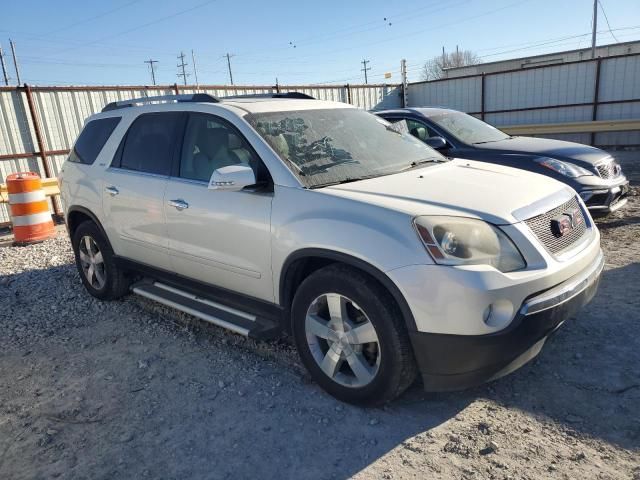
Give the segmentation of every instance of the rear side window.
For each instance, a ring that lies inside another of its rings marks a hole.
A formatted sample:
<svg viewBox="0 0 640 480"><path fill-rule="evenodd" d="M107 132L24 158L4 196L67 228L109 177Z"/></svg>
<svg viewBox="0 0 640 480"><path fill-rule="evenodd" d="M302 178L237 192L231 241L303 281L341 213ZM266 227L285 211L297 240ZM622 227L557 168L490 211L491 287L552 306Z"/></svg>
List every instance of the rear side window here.
<svg viewBox="0 0 640 480"><path fill-rule="evenodd" d="M119 168L131 170L169 176L173 157L176 147L176 134L184 117L181 112L165 112L142 115L134 121L128 131L122 151Z"/></svg>
<svg viewBox="0 0 640 480"><path fill-rule="evenodd" d="M94 120L86 124L69 155L68 161L90 165L94 163L98 155L115 128L120 121L121 117L111 117L107 118Z"/></svg>

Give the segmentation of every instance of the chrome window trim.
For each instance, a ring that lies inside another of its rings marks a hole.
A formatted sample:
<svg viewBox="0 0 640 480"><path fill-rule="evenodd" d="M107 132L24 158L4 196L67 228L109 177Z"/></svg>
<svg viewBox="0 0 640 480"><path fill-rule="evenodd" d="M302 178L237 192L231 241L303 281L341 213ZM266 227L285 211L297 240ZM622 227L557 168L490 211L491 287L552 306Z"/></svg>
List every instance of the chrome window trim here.
<svg viewBox="0 0 640 480"><path fill-rule="evenodd" d="M163 179L167 179L171 177L168 175L164 175L148 172L141 171L118 167L109 166L106 170L109 172L121 174L127 174L137 176L149 177Z"/></svg>
<svg viewBox="0 0 640 480"><path fill-rule="evenodd" d="M209 183L210 182L206 181L191 179L175 176L170 176L168 177L170 181L175 181L181 183L197 185L208 187Z"/></svg>

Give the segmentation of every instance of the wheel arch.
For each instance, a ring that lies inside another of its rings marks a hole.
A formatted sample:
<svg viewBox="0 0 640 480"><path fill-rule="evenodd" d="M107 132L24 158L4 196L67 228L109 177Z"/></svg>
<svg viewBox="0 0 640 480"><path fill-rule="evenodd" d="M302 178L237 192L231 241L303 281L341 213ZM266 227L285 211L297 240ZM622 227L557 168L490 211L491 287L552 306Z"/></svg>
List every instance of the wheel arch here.
<svg viewBox="0 0 640 480"><path fill-rule="evenodd" d="M95 214L85 207L74 205L68 208L66 216L66 225L70 237L72 240L76 229L82 223L87 220L94 222L107 242L110 244L108 237L101 223Z"/></svg>
<svg viewBox="0 0 640 480"><path fill-rule="evenodd" d="M338 263L352 267L365 273L382 285L392 296L400 310L409 331L417 330L414 317L408 304L400 290L390 278L382 271L364 260L345 253L319 248L306 248L291 253L286 259L281 270L279 285L279 304L289 313L297 288L308 275L321 268L328 265Z"/></svg>

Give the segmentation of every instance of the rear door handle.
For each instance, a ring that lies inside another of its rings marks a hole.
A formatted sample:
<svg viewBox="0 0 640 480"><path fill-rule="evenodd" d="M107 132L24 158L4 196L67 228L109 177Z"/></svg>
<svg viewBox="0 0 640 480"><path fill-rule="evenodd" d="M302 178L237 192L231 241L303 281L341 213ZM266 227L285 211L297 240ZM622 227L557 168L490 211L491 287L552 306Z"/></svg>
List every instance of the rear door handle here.
<svg viewBox="0 0 640 480"><path fill-rule="evenodd" d="M181 211L188 208L190 206L187 202L182 199L173 199L175 200L170 200L168 201L168 205L173 207L177 209L179 211Z"/></svg>
<svg viewBox="0 0 640 480"><path fill-rule="evenodd" d="M119 190L114 186L109 186L105 188L105 191L111 195L111 196L115 196L119 194Z"/></svg>

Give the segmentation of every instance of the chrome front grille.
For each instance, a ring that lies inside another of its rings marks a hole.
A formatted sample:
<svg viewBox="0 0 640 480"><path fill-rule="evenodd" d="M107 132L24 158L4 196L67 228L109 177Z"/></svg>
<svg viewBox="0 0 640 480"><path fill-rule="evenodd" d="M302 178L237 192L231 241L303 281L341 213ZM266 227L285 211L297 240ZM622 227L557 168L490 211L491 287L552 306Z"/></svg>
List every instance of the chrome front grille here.
<svg viewBox="0 0 640 480"><path fill-rule="evenodd" d="M545 247L551 254L556 255L568 249L577 243L587 233L588 225L582 209L576 197L561 205L540 215L531 218L525 221L528 226ZM553 221L567 214L574 214L573 228L563 235L554 231L553 225Z"/></svg>
<svg viewBox="0 0 640 480"><path fill-rule="evenodd" d="M621 171L620 165L613 160L609 160L611 161L606 162L596 165L596 169L600 177L604 179L609 179L614 178L620 175Z"/></svg>

